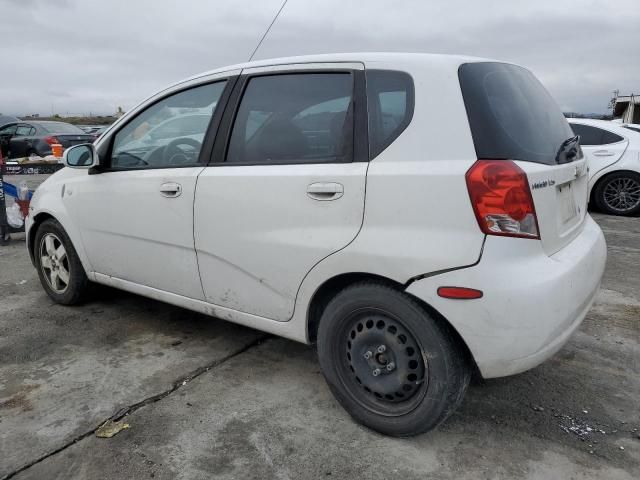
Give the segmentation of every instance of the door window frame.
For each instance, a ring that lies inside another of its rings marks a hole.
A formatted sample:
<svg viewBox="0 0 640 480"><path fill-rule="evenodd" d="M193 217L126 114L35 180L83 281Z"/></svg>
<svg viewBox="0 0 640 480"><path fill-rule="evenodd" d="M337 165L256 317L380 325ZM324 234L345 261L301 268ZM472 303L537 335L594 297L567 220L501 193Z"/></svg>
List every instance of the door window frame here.
<svg viewBox="0 0 640 480"><path fill-rule="evenodd" d="M364 64L347 64L343 65L332 63L330 64L288 65L282 65L252 68L243 70L227 103L210 158L207 166L231 166L235 167L250 166L339 164L359 162L367 162L369 157L366 86ZM337 160L312 162L297 160L266 162L227 162L227 155L233 129L238 112L247 87L252 78L270 76L300 74L327 74L331 73L350 73L353 80L352 100L354 109L353 116L353 158L349 162Z"/></svg>
<svg viewBox="0 0 640 480"><path fill-rule="evenodd" d="M126 120L113 129L109 129L108 134L98 148L98 153L100 160L100 165L89 170L89 174L125 172L131 171L202 167L206 166L210 158L222 118L229 100L239 76L240 70L239 71L225 72L214 78L209 78L205 81L199 79L195 82L185 82L163 91L139 105L130 114L126 116ZM170 97L189 90L226 81L226 84L219 98L206 130L198 158L197 164L166 166L138 166L122 168L111 168L111 161L115 137L119 132L146 111L158 103Z"/></svg>

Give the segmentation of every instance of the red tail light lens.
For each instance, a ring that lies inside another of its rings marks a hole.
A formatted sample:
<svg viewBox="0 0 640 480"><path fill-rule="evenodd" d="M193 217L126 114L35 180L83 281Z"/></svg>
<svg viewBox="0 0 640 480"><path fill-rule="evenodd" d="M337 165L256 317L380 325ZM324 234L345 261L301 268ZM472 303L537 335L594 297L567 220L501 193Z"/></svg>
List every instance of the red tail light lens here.
<svg viewBox="0 0 640 480"><path fill-rule="evenodd" d="M479 160L466 172L466 180L471 202L480 228L485 234L540 239L537 220L533 200L526 175L514 162L506 160Z"/></svg>
<svg viewBox="0 0 640 480"><path fill-rule="evenodd" d="M50 145L57 144L59 144L60 143L58 139L54 136L48 136L44 138L44 141Z"/></svg>

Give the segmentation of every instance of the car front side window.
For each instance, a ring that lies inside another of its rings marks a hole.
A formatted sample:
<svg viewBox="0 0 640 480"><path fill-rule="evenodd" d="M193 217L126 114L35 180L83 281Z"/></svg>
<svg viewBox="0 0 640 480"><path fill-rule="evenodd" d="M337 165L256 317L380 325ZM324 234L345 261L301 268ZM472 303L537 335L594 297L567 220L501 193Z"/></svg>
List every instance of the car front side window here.
<svg viewBox="0 0 640 480"><path fill-rule="evenodd" d="M115 170L122 169L167 168L199 165L200 153L206 132L219 100L226 85L226 80L185 90L160 100L140 113L115 134L111 151L110 167Z"/></svg>
<svg viewBox="0 0 640 480"><path fill-rule="evenodd" d="M0 129L0 135L10 136L15 134L17 127L16 125L10 125Z"/></svg>

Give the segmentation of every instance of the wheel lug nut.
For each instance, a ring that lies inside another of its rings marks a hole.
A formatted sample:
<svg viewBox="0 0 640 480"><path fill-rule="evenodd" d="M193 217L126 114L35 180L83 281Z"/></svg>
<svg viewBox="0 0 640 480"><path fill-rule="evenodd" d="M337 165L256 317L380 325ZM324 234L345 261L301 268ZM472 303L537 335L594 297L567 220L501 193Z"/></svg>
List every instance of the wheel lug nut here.
<svg viewBox="0 0 640 480"><path fill-rule="evenodd" d="M377 368L373 370L372 375L375 377L379 376L381 372L380 369Z"/></svg>
<svg viewBox="0 0 640 480"><path fill-rule="evenodd" d="M395 366L394 362L390 362L386 367L387 371L391 371L394 370Z"/></svg>
<svg viewBox="0 0 640 480"><path fill-rule="evenodd" d="M386 346L384 345L380 345L377 350L379 352L377 353L382 353L386 351Z"/></svg>
<svg viewBox="0 0 640 480"><path fill-rule="evenodd" d="M364 358L367 360L371 358L372 357L372 353L371 351L367 351L366 353L365 351Z"/></svg>

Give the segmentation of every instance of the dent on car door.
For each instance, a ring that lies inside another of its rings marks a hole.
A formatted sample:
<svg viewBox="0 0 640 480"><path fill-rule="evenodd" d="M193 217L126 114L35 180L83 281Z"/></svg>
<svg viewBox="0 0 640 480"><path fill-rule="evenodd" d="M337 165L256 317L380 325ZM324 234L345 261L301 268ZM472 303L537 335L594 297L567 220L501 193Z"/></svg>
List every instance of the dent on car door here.
<svg viewBox="0 0 640 480"><path fill-rule="evenodd" d="M362 223L367 162L362 161L367 154L354 139L354 127L367 119L361 110L366 102L354 102L354 97L359 90L360 72L344 69L342 71L268 72L253 71L238 84L238 92L243 91L237 111L226 113L222 128L232 126L226 150L226 138L216 143L215 165L205 169L199 178L195 203L195 242L204 293L208 302L231 309L285 322L292 316L297 291L305 275L322 259L344 247L356 237Z"/></svg>

